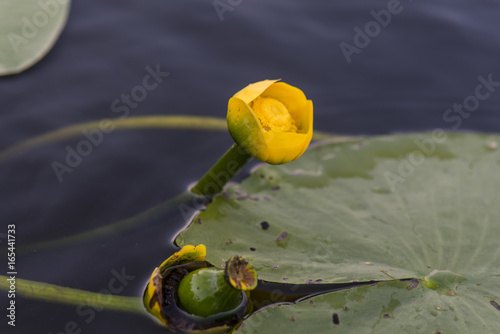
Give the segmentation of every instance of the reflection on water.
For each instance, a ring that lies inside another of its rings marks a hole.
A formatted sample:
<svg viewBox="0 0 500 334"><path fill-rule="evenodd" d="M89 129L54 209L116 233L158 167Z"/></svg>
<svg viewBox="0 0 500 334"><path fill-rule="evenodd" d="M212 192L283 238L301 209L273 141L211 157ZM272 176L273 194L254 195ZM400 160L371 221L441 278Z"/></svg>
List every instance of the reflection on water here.
<svg viewBox="0 0 500 334"><path fill-rule="evenodd" d="M68 26L55 48L35 67L20 75L0 79L2 113L0 117L1 150L29 138L65 125L108 118L163 114L202 115L224 117L228 98L249 83L268 78L279 78L302 89L315 104L315 125L318 130L349 134L372 134L454 128L460 122L456 129L495 132L500 131L500 118L497 114L500 96L496 82L500 80L498 18L499 4L492 1L402 1L388 22L389 1L342 2L298 1L244 1L232 10L223 13L223 22L211 2L197 1L173 3L158 0L142 1L101 1L74 2ZM134 216L184 191L189 183L199 178L232 143L227 133L160 130L104 132L102 141L60 182L53 169L53 161L65 161L69 148L76 150L83 137L51 144L25 152L0 165L1 199L0 214L5 225L17 224L17 244L23 246L49 239L68 236ZM123 291L123 295L140 295L147 279L154 267L173 252L172 237L186 223L180 212L161 223L130 234L122 234L60 249L43 250L33 249L18 258L19 277L99 292L106 287L114 270L125 270L133 278ZM84 332L164 332L161 328L145 317L95 311L93 317L76 308L18 298L17 332L34 331L48 333L64 332L67 324L73 322ZM348 64L342 48L342 42L356 48ZM169 74L154 82L156 65ZM477 89L482 80L493 81L490 86Z"/></svg>

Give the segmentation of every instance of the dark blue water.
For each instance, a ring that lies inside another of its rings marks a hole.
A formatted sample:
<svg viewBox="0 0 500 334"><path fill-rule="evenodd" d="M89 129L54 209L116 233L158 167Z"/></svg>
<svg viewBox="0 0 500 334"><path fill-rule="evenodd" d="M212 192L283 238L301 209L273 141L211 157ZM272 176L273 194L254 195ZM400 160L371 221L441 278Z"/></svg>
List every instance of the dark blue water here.
<svg viewBox="0 0 500 334"><path fill-rule="evenodd" d="M0 151L31 137L68 125L122 115L112 103L141 84L148 66L170 74L142 101L127 110L130 116L159 115L194 115L224 117L228 98L249 83L265 79L279 78L302 89L315 104L315 129L334 133L370 135L443 129L465 131L500 132L500 87L481 88L478 93L485 98L474 98L481 79L500 82L500 2L491 0L437 0L402 1L392 9L390 21L383 15L392 1L284 1L244 0L220 18L211 1L88 1L75 1L67 27L53 50L37 65L20 75L0 78ZM27 246L35 242L72 235L136 215L184 191L189 183L201 176L232 143L228 133L179 130L133 130L114 132L105 136L102 143L60 182L51 167L53 161L64 161L68 145L74 148L83 137L50 144L22 153L0 165L0 215L4 234L8 223L16 223L18 246ZM175 233L186 224L178 214L141 231L47 251L32 249L18 257L18 277L93 291L104 289L112 277L113 269L135 276L121 294L140 295L150 272L176 249L171 242ZM146 318L109 312L97 312L93 320L77 314L77 308L19 298L16 332L61 333L69 321L75 321L82 333L163 333L163 329ZM375 20L372 10L379 14L385 27L368 23ZM372 37L359 35L354 28L364 31L367 23ZM453 104L465 104L468 109L453 112ZM7 328L3 314L0 328ZM346 44L352 53L345 58Z"/></svg>

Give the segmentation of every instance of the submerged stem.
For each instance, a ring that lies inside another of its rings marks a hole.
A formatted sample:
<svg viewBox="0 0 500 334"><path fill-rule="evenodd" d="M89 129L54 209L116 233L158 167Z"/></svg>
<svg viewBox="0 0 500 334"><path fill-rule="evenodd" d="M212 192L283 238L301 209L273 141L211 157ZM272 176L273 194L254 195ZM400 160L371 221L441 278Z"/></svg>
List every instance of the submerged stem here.
<svg viewBox="0 0 500 334"><path fill-rule="evenodd" d="M101 308L109 310L127 312L141 314L145 314L140 298L134 297L119 296L108 294L104 294L58 286L51 284L15 278L15 292L19 295L31 299L36 299L51 302L73 305L84 305L96 308ZM9 277L0 275L0 290L9 291L10 285Z"/></svg>
<svg viewBox="0 0 500 334"><path fill-rule="evenodd" d="M71 245L72 246L93 240L108 238L115 236L119 233L128 233L163 223L171 217L180 213L179 207L183 205L189 207L197 198L192 192L185 192L170 199L161 204L147 210L135 216L90 230L73 235L66 236L59 238L50 240L46 240L24 246L19 249L22 254L34 250L38 251L43 250L62 247ZM202 198L196 202L202 202ZM197 208L192 208L193 212Z"/></svg>
<svg viewBox="0 0 500 334"><path fill-rule="evenodd" d="M107 134L116 130L135 129L178 129L205 130L226 131L227 127L225 119L211 117L189 116L159 115L153 116L145 116L124 118L106 119L98 121L94 121L66 126L61 128L24 141L5 150L0 152L0 163L20 152L30 149L38 147L44 144L58 141L79 136L82 136L82 131L93 131L97 130Z"/></svg>
<svg viewBox="0 0 500 334"><path fill-rule="evenodd" d="M0 164L19 153L26 150L33 149L45 144L60 141L78 136L82 136L82 131L102 130L105 126L105 133L110 133L115 130L138 129L178 129L197 130L220 131L227 131L227 125L226 120L222 118L194 116L157 115L147 116L131 117L123 119L119 118L111 119L106 119L99 121L94 121L66 126L61 128L26 140L0 152ZM332 137L335 135L315 131L313 135L313 139L320 140Z"/></svg>

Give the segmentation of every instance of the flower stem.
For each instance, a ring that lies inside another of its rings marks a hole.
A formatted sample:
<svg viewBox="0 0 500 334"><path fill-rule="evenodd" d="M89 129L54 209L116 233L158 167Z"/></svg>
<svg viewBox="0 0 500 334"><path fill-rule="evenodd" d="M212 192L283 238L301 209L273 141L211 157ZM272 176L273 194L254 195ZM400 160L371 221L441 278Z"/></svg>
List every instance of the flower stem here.
<svg viewBox="0 0 500 334"><path fill-rule="evenodd" d="M115 130L138 129L177 129L204 130L227 131L227 127L226 120L221 118L190 116L158 115L156 116L144 116L136 117L108 119L76 124L63 127L33 138L28 139L9 148L0 152L0 163L2 163L20 152L38 147L45 144L64 140L75 137L82 136L82 131L103 131L104 126L106 129L105 134L109 134Z"/></svg>
<svg viewBox="0 0 500 334"><path fill-rule="evenodd" d="M212 167L198 182L191 190L195 194L206 196L212 196L221 192L223 188L241 169L250 159L252 157L236 144L234 144Z"/></svg>
<svg viewBox="0 0 500 334"><path fill-rule="evenodd" d="M115 130L140 129L179 129L196 130L219 131L227 131L227 122L225 118L206 117L196 116L152 115L148 116L131 117L123 119L117 118L113 119L87 122L70 125L26 140L4 150L0 151L0 163L3 163L17 154L30 149L34 149L48 143L66 140L72 138L77 137L82 135L82 131L93 131L97 130L102 131L103 121L110 122L106 126L106 133L110 133ZM314 140L320 140L332 137L334 135L315 130L313 137Z"/></svg>
<svg viewBox="0 0 500 334"><path fill-rule="evenodd" d="M140 298L113 295L109 294L103 294L59 286L51 284L15 278L15 289L17 294L30 299L36 299L51 302L73 305L84 305L102 308L109 310L120 311L134 313L145 314ZM10 285L9 278L0 274L0 290L9 291Z"/></svg>

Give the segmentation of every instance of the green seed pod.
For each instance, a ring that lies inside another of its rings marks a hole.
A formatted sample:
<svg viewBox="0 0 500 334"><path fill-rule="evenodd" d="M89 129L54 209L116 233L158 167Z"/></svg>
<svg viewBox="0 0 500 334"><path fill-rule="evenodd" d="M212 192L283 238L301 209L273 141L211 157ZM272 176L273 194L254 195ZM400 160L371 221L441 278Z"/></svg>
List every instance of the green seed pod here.
<svg viewBox="0 0 500 334"><path fill-rule="evenodd" d="M188 313L204 317L236 309L242 302L244 293L227 283L224 277L224 271L214 268L207 268L203 269L199 269L190 273L181 280L178 290L178 295L180 306Z"/></svg>

